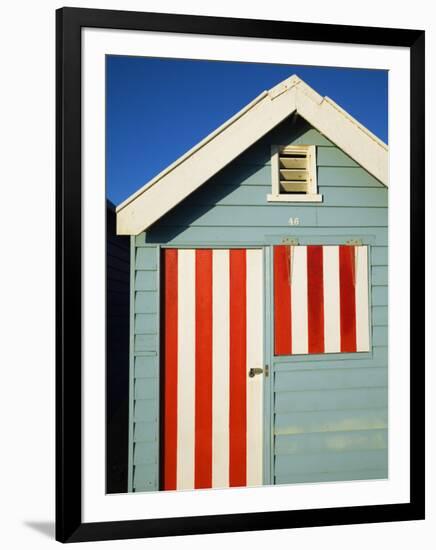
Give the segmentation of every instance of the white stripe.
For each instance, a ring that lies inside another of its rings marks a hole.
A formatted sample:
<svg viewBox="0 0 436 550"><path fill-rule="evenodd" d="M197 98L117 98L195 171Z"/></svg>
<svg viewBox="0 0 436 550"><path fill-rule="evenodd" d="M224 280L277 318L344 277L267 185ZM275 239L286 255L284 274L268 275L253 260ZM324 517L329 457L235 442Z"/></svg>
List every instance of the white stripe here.
<svg viewBox="0 0 436 550"><path fill-rule="evenodd" d="M369 351L369 314L368 310L369 306L368 285L368 261L367 246L355 246L355 263L356 283L355 287L356 297L356 347L357 351Z"/></svg>
<svg viewBox="0 0 436 550"><path fill-rule="evenodd" d="M339 246L323 246L323 272L324 284L323 288L324 302L324 330L325 352L330 353L340 352L340 289L339 266Z"/></svg>
<svg viewBox="0 0 436 550"><path fill-rule="evenodd" d="M195 429L195 250L178 250L178 366L177 403L177 489L194 489Z"/></svg>
<svg viewBox="0 0 436 550"><path fill-rule="evenodd" d="M307 246L293 246L291 249L291 286L292 350L292 354L308 354L308 315L307 276Z"/></svg>
<svg viewBox="0 0 436 550"><path fill-rule="evenodd" d="M246 282L247 309L246 316L247 366L247 400L246 404L247 418L247 459L246 464L247 486L263 485L263 443L262 439L263 425L263 374L255 375L252 379L248 375L249 368L263 368L263 267L263 259L262 250L254 249L246 252L247 262L246 271L247 275Z"/></svg>
<svg viewBox="0 0 436 550"><path fill-rule="evenodd" d="M212 487L229 487L229 481L229 250L213 250L213 312L212 391Z"/></svg>

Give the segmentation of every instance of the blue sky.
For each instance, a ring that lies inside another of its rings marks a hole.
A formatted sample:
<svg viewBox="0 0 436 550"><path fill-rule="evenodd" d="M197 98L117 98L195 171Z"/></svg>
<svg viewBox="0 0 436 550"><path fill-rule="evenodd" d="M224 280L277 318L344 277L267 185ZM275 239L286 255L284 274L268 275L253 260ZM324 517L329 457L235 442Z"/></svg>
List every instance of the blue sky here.
<svg viewBox="0 0 436 550"><path fill-rule="evenodd" d="M106 169L107 197L117 205L235 113L260 93L295 73L322 95L327 95L387 143L388 125L388 75L386 71L264 64L150 58L118 56L107 56L106 145Z"/></svg>

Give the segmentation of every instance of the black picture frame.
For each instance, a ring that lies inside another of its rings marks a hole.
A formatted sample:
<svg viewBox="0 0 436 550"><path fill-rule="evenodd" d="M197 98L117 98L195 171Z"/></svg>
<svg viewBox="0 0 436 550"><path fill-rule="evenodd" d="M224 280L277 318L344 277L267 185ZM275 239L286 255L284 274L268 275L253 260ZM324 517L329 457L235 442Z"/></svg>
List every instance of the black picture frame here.
<svg viewBox="0 0 436 550"><path fill-rule="evenodd" d="M424 519L424 447L425 443L424 404L424 189L425 173L424 160L425 32L417 30L258 20L73 8L61 8L56 12L56 177L57 181L56 252L56 364L56 540L63 542L71 542L290 528ZM411 236L411 320L410 393L411 403L410 432L410 503L270 512L90 523L82 523L82 435L81 431L82 291L81 276L82 266L81 109L81 31L84 27L279 39L406 47L410 49L411 70L410 85Z"/></svg>

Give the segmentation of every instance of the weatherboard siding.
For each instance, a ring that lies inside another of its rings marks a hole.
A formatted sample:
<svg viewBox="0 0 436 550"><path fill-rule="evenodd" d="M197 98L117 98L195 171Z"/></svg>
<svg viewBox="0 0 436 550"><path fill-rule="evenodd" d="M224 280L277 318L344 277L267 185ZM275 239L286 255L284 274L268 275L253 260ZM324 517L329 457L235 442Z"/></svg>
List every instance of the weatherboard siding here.
<svg viewBox="0 0 436 550"><path fill-rule="evenodd" d="M158 269L159 263L158 246L136 247L132 237L132 275L131 302L132 306L131 319L130 412L129 463L129 491L156 491L159 487L159 349L158 325L159 321L158 308Z"/></svg>
<svg viewBox="0 0 436 550"><path fill-rule="evenodd" d="M135 385L139 372L150 377L150 385L158 386L158 245L183 246L269 246L280 243L286 237L298 238L302 244L314 243L333 244L361 238L370 248L371 353L337 354L318 356L273 358L271 365L271 431L270 460L266 460L265 483L283 483L382 478L387 477L387 398L388 240L387 219L388 191L383 185L322 135L299 118L289 118L239 157L157 222L146 232L135 237L135 266L133 300L135 314L132 338L134 358L147 357L146 365L135 364ZM318 192L323 195L323 203L267 203L266 197L271 188L270 146L278 143L313 144L317 146ZM136 490L156 490L158 486L158 444L158 428L159 406L157 395L148 389L147 383L140 383L132 398L135 414L133 419L136 442L149 444L131 449L134 466L131 486ZM267 343L272 341L272 327L267 328ZM299 225L290 225L290 218L298 218Z"/></svg>

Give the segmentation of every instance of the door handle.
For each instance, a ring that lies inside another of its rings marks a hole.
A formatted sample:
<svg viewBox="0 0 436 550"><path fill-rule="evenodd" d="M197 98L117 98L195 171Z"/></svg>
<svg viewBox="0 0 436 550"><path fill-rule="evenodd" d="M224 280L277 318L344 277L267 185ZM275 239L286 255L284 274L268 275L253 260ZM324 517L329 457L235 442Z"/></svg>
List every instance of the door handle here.
<svg viewBox="0 0 436 550"><path fill-rule="evenodd" d="M253 367L249 369L249 377L252 378L256 375L260 374L265 373L265 376L268 376L268 366L265 366L265 369L263 368L258 367L254 368Z"/></svg>

